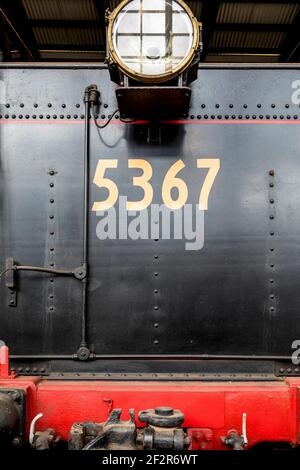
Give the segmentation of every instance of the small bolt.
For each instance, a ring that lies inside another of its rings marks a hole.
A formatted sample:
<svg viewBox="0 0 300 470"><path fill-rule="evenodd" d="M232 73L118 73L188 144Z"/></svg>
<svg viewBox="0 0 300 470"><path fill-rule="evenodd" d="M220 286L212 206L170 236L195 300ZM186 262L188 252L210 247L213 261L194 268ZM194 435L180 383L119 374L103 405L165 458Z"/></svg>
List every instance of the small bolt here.
<svg viewBox="0 0 300 470"><path fill-rule="evenodd" d="M13 446L20 446L21 442L20 438L19 437L15 437L12 441Z"/></svg>
<svg viewBox="0 0 300 470"><path fill-rule="evenodd" d="M274 176L275 173L274 170L270 170L269 173L270 176Z"/></svg>

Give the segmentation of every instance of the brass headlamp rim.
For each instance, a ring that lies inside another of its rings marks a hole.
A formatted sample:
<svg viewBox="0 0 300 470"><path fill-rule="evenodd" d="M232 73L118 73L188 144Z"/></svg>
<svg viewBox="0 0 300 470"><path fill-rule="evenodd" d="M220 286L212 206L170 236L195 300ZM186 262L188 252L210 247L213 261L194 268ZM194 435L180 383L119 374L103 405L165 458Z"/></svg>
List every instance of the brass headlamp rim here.
<svg viewBox="0 0 300 470"><path fill-rule="evenodd" d="M200 46L200 32L199 28L200 26L198 21L189 7L183 0L175 0L184 10L188 15L191 21L193 29L193 43L191 48L185 59L172 71L157 75L147 75L135 71L122 62L113 45L113 28L115 20L123 8L133 0L123 0L111 13L108 18L107 40L108 42L108 60L116 64L119 69L127 76L135 80L150 83L159 83L170 80L181 74L185 70L187 69L193 60Z"/></svg>

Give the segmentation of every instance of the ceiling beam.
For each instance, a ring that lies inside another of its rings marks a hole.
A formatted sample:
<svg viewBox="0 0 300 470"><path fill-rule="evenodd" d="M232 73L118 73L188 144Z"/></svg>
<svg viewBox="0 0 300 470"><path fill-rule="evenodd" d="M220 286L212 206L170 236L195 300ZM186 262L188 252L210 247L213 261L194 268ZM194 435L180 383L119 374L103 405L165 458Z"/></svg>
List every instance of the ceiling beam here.
<svg viewBox="0 0 300 470"><path fill-rule="evenodd" d="M282 52L280 57L280 61L287 61L287 62L295 60L299 60L300 54L300 9L295 17L293 22L290 26L290 31L287 35L283 43L281 48Z"/></svg>
<svg viewBox="0 0 300 470"><path fill-rule="evenodd" d="M219 8L221 1L217 0L205 0L202 5L201 16L200 21L201 19L203 30L203 51L201 55L201 60L204 61L208 53L209 47L210 42L216 25Z"/></svg>
<svg viewBox="0 0 300 470"><path fill-rule="evenodd" d="M22 55L22 58L33 61L39 58L37 43L34 35L29 25L26 12L20 0L15 0L12 2L9 0L1 0L0 9L0 19L1 25L6 34L10 39L12 45L19 49Z"/></svg>
<svg viewBox="0 0 300 470"><path fill-rule="evenodd" d="M102 31L103 39L103 43L105 46L105 50L106 48L106 21L105 17L106 13L106 10L108 10L108 1L106 0L94 0L96 10L97 10L98 15L100 23L100 30Z"/></svg>

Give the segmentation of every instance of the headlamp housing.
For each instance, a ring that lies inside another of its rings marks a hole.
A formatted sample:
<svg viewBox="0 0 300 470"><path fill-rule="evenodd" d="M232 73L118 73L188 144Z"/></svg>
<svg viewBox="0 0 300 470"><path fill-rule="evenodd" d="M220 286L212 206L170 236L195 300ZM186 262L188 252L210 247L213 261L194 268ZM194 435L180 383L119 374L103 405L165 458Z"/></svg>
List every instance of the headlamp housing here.
<svg viewBox="0 0 300 470"><path fill-rule="evenodd" d="M187 115L190 101L191 91L188 85L197 78L198 65L202 46L202 27L183 0L123 0L112 12L107 12L107 61L110 73L111 79L121 87L116 90L117 98L121 115L132 118L157 118Z"/></svg>
<svg viewBox="0 0 300 470"><path fill-rule="evenodd" d="M136 81L155 84L169 81L181 74L190 66L200 49L200 32L199 23L188 6L181 0L124 0L118 6L108 17L108 31L107 29L109 63L113 63L124 75Z"/></svg>

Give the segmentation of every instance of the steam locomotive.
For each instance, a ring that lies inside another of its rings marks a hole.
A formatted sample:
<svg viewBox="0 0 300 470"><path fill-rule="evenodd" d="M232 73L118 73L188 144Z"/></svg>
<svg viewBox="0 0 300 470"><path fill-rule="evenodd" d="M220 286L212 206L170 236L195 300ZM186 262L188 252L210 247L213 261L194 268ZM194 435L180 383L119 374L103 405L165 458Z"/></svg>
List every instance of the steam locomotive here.
<svg viewBox="0 0 300 470"><path fill-rule="evenodd" d="M71 449L167 449L172 450L246 449L265 442L299 444L300 340L298 282L300 267L299 245L300 215L299 174L300 74L299 65L199 64L201 49L201 27L183 1L160 0L124 1L108 17L108 59L106 64L0 64L0 272L0 445L49 449L61 444Z"/></svg>

